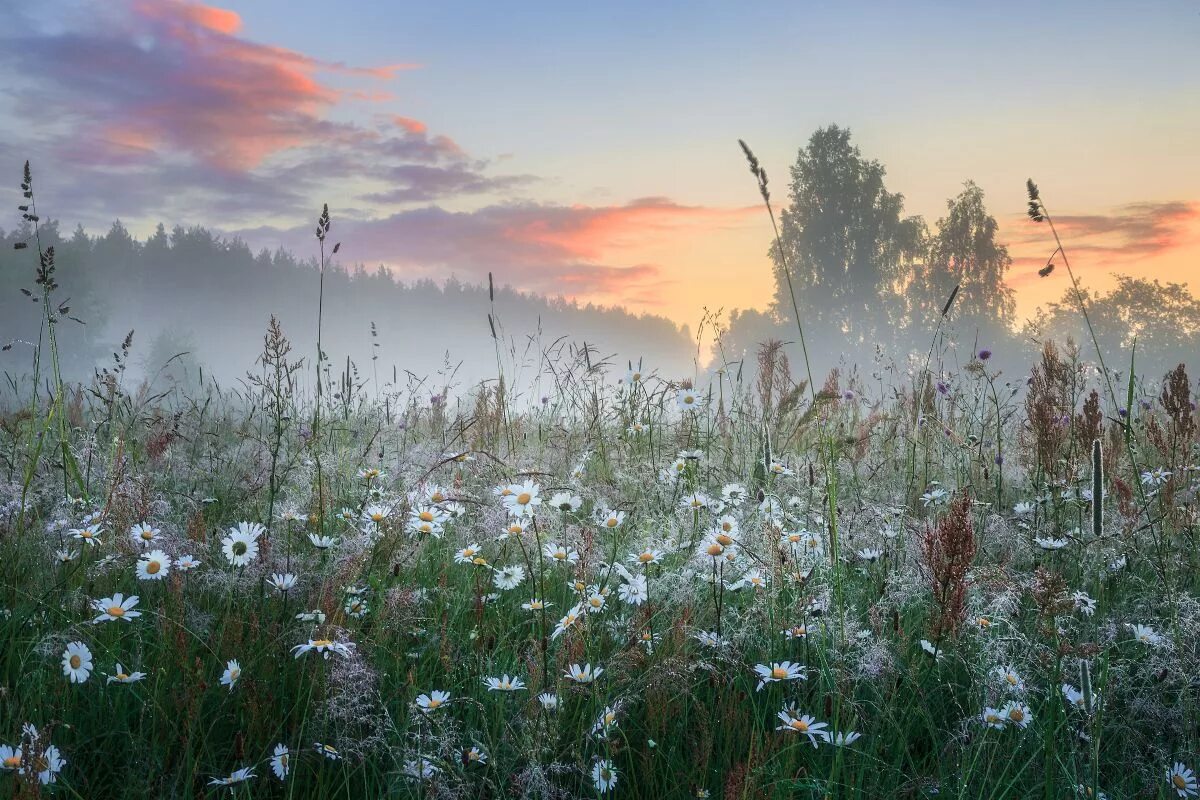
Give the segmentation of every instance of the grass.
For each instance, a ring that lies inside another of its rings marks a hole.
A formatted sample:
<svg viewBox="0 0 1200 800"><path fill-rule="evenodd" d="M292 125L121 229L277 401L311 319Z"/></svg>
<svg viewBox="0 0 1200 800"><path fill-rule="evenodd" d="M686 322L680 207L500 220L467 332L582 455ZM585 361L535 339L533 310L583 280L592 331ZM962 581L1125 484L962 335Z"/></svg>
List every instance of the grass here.
<svg viewBox="0 0 1200 800"><path fill-rule="evenodd" d="M1001 374L977 355L959 370L878 366L870 382L842 375L796 380L771 345L759 358L770 379L753 382L730 364L682 382L641 369L625 374L587 348L519 357L490 317L499 381L473 388L418 389L330 378L325 355L302 361L275 320L267 326L262 361L238 388L195 379L154 396L126 384L121 360L89 387L11 381L0 433L0 743L10 745L0 787L18 797L576 797L877 798L1177 797L1167 772L1200 753L1200 542L1196 530L1197 446L1190 380L1181 368L1159 384L1130 380L1124 414L1097 393L1076 348L1047 348L1031 382ZM264 525L244 566L226 558L239 522ZM93 623L115 592L137 596L139 617ZM62 654L73 641L87 646L93 667L69 681ZM280 744L288 748L287 776L275 778L270 759ZM488 691L485 677L517 676L517 691ZM585 663L604 671L585 684L566 675ZM144 522L159 531L149 543L129 533ZM119 664L144 679L108 682ZM220 683L231 659L241 666L233 686ZM448 703L421 709L433 691L449 692ZM326 657L297 646L341 644ZM161 579L139 578L156 559ZM47 289L48 330L58 321Z"/></svg>

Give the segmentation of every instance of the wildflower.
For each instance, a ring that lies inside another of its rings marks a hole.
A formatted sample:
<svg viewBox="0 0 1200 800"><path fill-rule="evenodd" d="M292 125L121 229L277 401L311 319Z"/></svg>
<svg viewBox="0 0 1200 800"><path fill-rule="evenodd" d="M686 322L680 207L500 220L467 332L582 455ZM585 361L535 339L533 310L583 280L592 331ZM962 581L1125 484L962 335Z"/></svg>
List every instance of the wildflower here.
<svg viewBox="0 0 1200 800"><path fill-rule="evenodd" d="M71 683L82 683L87 681L93 669L92 655L88 647L82 642L76 641L68 644L62 656L62 667L64 675L69 678Z"/></svg>
<svg viewBox="0 0 1200 800"><path fill-rule="evenodd" d="M995 729L1003 729L1005 726L1005 720L1002 712L998 709L991 707L985 707L980 716L980 721L987 727Z"/></svg>
<svg viewBox="0 0 1200 800"><path fill-rule="evenodd" d="M546 544L543 551L546 557L558 563L568 565L573 565L577 563L579 556L576 551L553 542Z"/></svg>
<svg viewBox="0 0 1200 800"><path fill-rule="evenodd" d="M139 603L139 596L132 596L125 598L123 594L119 592L110 597L93 601L93 607L101 613L93 621L93 625L105 621L122 619L128 621L135 617L141 616L141 612L132 609Z"/></svg>
<svg viewBox="0 0 1200 800"><path fill-rule="evenodd" d="M623 522L626 515L624 511L610 510L601 514L600 519L600 523L604 528L613 529L620 526Z"/></svg>
<svg viewBox="0 0 1200 800"><path fill-rule="evenodd" d="M857 551L858 557L869 563L873 563L879 560L883 555L882 549L865 548Z"/></svg>
<svg viewBox="0 0 1200 800"><path fill-rule="evenodd" d="M567 492L558 492L551 497L548 504L553 508L564 513L576 512L582 505L582 498Z"/></svg>
<svg viewBox="0 0 1200 800"><path fill-rule="evenodd" d="M1065 547L1069 544L1069 539L1058 537L1035 537L1034 542L1040 547L1045 550L1051 551L1061 549Z"/></svg>
<svg viewBox="0 0 1200 800"><path fill-rule="evenodd" d="M1024 518L1032 516L1035 509L1035 507L1033 503L1026 501L1021 501L1014 505L1013 511L1016 516Z"/></svg>
<svg viewBox="0 0 1200 800"><path fill-rule="evenodd" d="M381 505L370 505L363 510L363 519L366 523L377 526L382 525L387 519L389 513L388 509Z"/></svg>
<svg viewBox="0 0 1200 800"><path fill-rule="evenodd" d="M587 684L591 683L603 673L604 669L598 666L593 669L592 664L588 663L582 667L578 664L572 664L563 676L580 684Z"/></svg>
<svg viewBox="0 0 1200 800"><path fill-rule="evenodd" d="M333 761L340 760L342 757L339 750L334 746L328 743L314 742L313 745L315 751L329 760Z"/></svg>
<svg viewBox="0 0 1200 800"><path fill-rule="evenodd" d="M814 748L818 747L818 738L828 741L827 723L819 722L812 716L801 714L792 705L785 705L783 709L776 716L782 723L775 730L799 734L807 737Z"/></svg>
<svg viewBox="0 0 1200 800"><path fill-rule="evenodd" d="M709 507L711 500L707 495L701 492L694 492L680 499L680 507L687 510L698 511Z"/></svg>
<svg viewBox="0 0 1200 800"><path fill-rule="evenodd" d="M591 730L592 734L602 733L607 737L617 726L617 709L612 706L606 706L597 720L594 724Z"/></svg>
<svg viewBox="0 0 1200 800"><path fill-rule="evenodd" d="M166 553L156 549L151 551L138 560L136 566L136 573L139 580L161 580L169 574L172 560Z"/></svg>
<svg viewBox="0 0 1200 800"><path fill-rule="evenodd" d="M493 583L497 589L504 591L514 589L522 583L525 577L525 570L524 566L518 564L508 566L495 570L493 577Z"/></svg>
<svg viewBox="0 0 1200 800"><path fill-rule="evenodd" d="M552 607L553 603L545 602L537 598L533 598L529 601L522 604L522 609L528 611L540 611Z"/></svg>
<svg viewBox="0 0 1200 800"><path fill-rule="evenodd" d="M373 467L365 467L358 470L357 475L359 479L367 481L380 481L386 478L386 475L382 469Z"/></svg>
<svg viewBox="0 0 1200 800"><path fill-rule="evenodd" d="M186 572L194 569L200 566L201 562L188 553L180 556L174 561L174 567L181 572Z"/></svg>
<svg viewBox="0 0 1200 800"><path fill-rule="evenodd" d="M781 461L771 461L768 466L768 470L772 475L781 476L792 476L796 473L787 464Z"/></svg>
<svg viewBox="0 0 1200 800"><path fill-rule="evenodd" d="M292 573L287 573L283 574L275 573L270 576L269 582L280 592L284 593L295 587L298 582L298 576Z"/></svg>
<svg viewBox="0 0 1200 800"><path fill-rule="evenodd" d="M621 600L630 605L640 605L646 602L648 595L648 588L645 576L641 575L637 575L620 586L618 590L618 594Z"/></svg>
<svg viewBox="0 0 1200 800"><path fill-rule="evenodd" d="M55 558L61 563L66 564L78 557L78 552L73 550L63 549L58 549L55 554Z"/></svg>
<svg viewBox="0 0 1200 800"><path fill-rule="evenodd" d="M781 631L781 633L787 640L804 639L807 637L808 633L807 626L802 624Z"/></svg>
<svg viewBox="0 0 1200 800"><path fill-rule="evenodd" d="M129 535L134 545L141 547L146 547L155 541L161 533L159 529L154 527L148 523L143 522L133 525L129 530Z"/></svg>
<svg viewBox="0 0 1200 800"><path fill-rule="evenodd" d="M1175 762L1173 766L1167 773L1168 782L1179 798L1196 797L1198 790L1196 777L1194 771L1188 768L1181 762Z"/></svg>
<svg viewBox="0 0 1200 800"><path fill-rule="evenodd" d="M319 535L311 532L308 536L310 543L319 550L326 550L335 546L338 542L337 538L326 535Z"/></svg>
<svg viewBox="0 0 1200 800"><path fill-rule="evenodd" d="M526 481L521 484L515 484L510 487L510 493L504 496L502 500L509 513L519 517L524 516L529 517L534 515L537 506L542 504L542 500L539 496L540 486L532 481Z"/></svg>
<svg viewBox="0 0 1200 800"><path fill-rule="evenodd" d="M1000 715L1007 723L1023 729L1029 726L1033 719L1033 715L1029 706L1019 701L1010 701L1000 709Z"/></svg>
<svg viewBox="0 0 1200 800"><path fill-rule="evenodd" d="M315 651L327 660L332 652L345 657L352 656L354 645L350 642L338 642L327 639L315 640L311 639L304 643L291 648L295 658L298 659L307 653Z"/></svg>
<svg viewBox="0 0 1200 800"><path fill-rule="evenodd" d="M146 677L146 673L138 671L127 673L120 662L116 662L115 667L115 674L107 677L106 684L110 684L114 682L125 684L133 683L141 680Z"/></svg>
<svg viewBox="0 0 1200 800"><path fill-rule="evenodd" d="M419 760L413 759L406 760L403 767L403 771L406 776L418 779L428 779L438 774L440 770L431 760L422 756Z"/></svg>
<svg viewBox="0 0 1200 800"><path fill-rule="evenodd" d="M769 665L759 664L754 667L754 671L758 674L760 679L756 688L757 691L761 691L767 683L795 680L807 680L806 668L790 661L783 662L773 662Z"/></svg>
<svg viewBox="0 0 1200 800"><path fill-rule="evenodd" d="M715 632L707 631L698 631L693 636L703 645L713 648L720 648L726 645L728 641Z"/></svg>
<svg viewBox="0 0 1200 800"><path fill-rule="evenodd" d="M631 553L628 557L628 562L632 564L639 564L645 566L661 563L663 553L658 549L648 548L639 553Z"/></svg>
<svg viewBox="0 0 1200 800"><path fill-rule="evenodd" d="M323 624L326 620L326 616L324 612L319 609L315 609L309 612L301 612L296 615L296 619L300 621L316 622L319 624Z"/></svg>
<svg viewBox="0 0 1200 800"><path fill-rule="evenodd" d="M275 746L273 755L270 760L271 769L279 780L285 780L289 772L290 768L289 760L290 754L289 748L284 743L280 743Z"/></svg>
<svg viewBox="0 0 1200 800"><path fill-rule="evenodd" d="M415 701L419 709L427 714L431 713L449 701L451 696L448 692L438 690L434 690L427 694L422 694L417 697Z"/></svg>
<svg viewBox="0 0 1200 800"><path fill-rule="evenodd" d="M700 405L700 398L693 389L689 387L680 389L677 393L676 400L677 407L681 410L690 410L697 409Z"/></svg>
<svg viewBox="0 0 1200 800"><path fill-rule="evenodd" d="M920 645L923 651L937 660L941 660L945 654L941 649L926 639L920 640Z"/></svg>
<svg viewBox="0 0 1200 800"><path fill-rule="evenodd" d="M220 680L221 685L227 685L231 692L242 675L242 671L238 660L229 660Z"/></svg>
<svg viewBox="0 0 1200 800"><path fill-rule="evenodd" d="M611 760L605 759L597 761L593 766L592 773L593 783L597 791L603 794L614 788L618 780L618 774Z"/></svg>
<svg viewBox="0 0 1200 800"><path fill-rule="evenodd" d="M992 670L992 674L1000 678L1008 690L1019 693L1025 691L1025 684L1017 672L1011 667L997 666Z"/></svg>
<svg viewBox="0 0 1200 800"><path fill-rule="evenodd" d="M558 622L552 634L551 638L556 639L577 622L583 612L582 606L576 605Z"/></svg>
<svg viewBox="0 0 1200 800"><path fill-rule="evenodd" d="M747 571L731 588L739 589L743 587L748 587L761 590L767 588L770 579L758 569Z"/></svg>
<svg viewBox="0 0 1200 800"><path fill-rule="evenodd" d="M92 524L76 529L70 529L69 534L90 546L94 547L103 543L99 537L102 532L102 528L100 524Z"/></svg>
<svg viewBox="0 0 1200 800"><path fill-rule="evenodd" d="M481 548L478 543L473 543L455 552L454 562L461 564L486 565L486 561L480 556Z"/></svg>
<svg viewBox="0 0 1200 800"><path fill-rule="evenodd" d="M520 678L515 676L510 678L506 673L499 678L493 677L486 677L481 681L488 687L488 691L498 691L511 692L521 690L526 688L524 683Z"/></svg>
<svg viewBox="0 0 1200 800"><path fill-rule="evenodd" d="M258 547L257 540L263 529L256 523L240 523L236 528L231 528L228 533L222 540L223 553L231 566L243 567L255 559L258 554Z"/></svg>
<svg viewBox="0 0 1200 800"><path fill-rule="evenodd" d="M1072 598L1075 608L1081 613L1086 616L1092 616L1096 609L1096 600L1085 593L1081 591L1073 592Z"/></svg>
<svg viewBox="0 0 1200 800"><path fill-rule="evenodd" d="M601 613L604 609L606 601L606 596L599 592L593 592L586 598L585 605L587 612L592 613Z"/></svg>
<svg viewBox="0 0 1200 800"><path fill-rule="evenodd" d="M1131 630L1135 639L1144 644L1152 646L1158 646L1164 643L1165 639L1151 627L1139 624L1129 624L1128 626Z"/></svg>
<svg viewBox="0 0 1200 800"><path fill-rule="evenodd" d="M827 736L827 740L834 745L840 747L848 746L852 744L860 738L862 734L854 731L839 732L831 738Z"/></svg>
<svg viewBox="0 0 1200 800"><path fill-rule="evenodd" d="M19 747L15 748L6 744L0 744L0 769L7 771L17 771L21 769L23 753Z"/></svg>
<svg viewBox="0 0 1200 800"><path fill-rule="evenodd" d="M558 703L558 698L556 694L545 692L538 695L537 699L544 710L551 711L557 709Z"/></svg>
<svg viewBox="0 0 1200 800"><path fill-rule="evenodd" d="M224 786L232 786L249 780L256 777L252 767L245 767L235 771L226 777L215 777L210 780L209 785Z"/></svg>
<svg viewBox="0 0 1200 800"><path fill-rule="evenodd" d="M1171 471L1159 467L1152 470L1143 471L1140 476L1141 483L1146 486L1158 487L1167 482L1173 474Z"/></svg>
<svg viewBox="0 0 1200 800"><path fill-rule="evenodd" d="M344 607L344 612L352 617L361 619L369 613L370 609L369 605L365 599L355 594L351 594L346 600Z"/></svg>

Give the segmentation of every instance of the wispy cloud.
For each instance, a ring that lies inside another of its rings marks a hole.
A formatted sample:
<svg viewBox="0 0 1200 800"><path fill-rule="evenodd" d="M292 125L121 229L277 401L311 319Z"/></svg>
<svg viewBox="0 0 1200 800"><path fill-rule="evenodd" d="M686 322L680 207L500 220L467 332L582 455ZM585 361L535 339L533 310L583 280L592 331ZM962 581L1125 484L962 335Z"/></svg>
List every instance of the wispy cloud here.
<svg viewBox="0 0 1200 800"><path fill-rule="evenodd" d="M1140 261L1158 257L1195 242L1200 236L1200 202L1139 202L1118 207L1106 214L1068 214L1054 217L1054 222L1077 274L1134 266ZM1007 229L1014 258L1014 266L1009 283L1015 287L1027 286L1040 281L1036 271L1045 265L1054 245L1047 226L1035 224L1024 218L1013 217Z"/></svg>
<svg viewBox="0 0 1200 800"><path fill-rule="evenodd" d="M663 198L646 198L622 205L597 206L514 203L492 205L468 212L453 212L433 206L402 211L377 220L338 222L336 238L343 241L343 254L349 261L386 265L402 278L443 278L451 274L470 282L481 282L491 271L499 282L521 290L608 302L636 302L640 305L652 305L673 282L661 266L624 257L624 251L651 236L680 235L693 228L739 223L751 209L723 209L680 205ZM257 246L284 246L301 252L312 247L308 225L292 229L256 228L235 232Z"/></svg>

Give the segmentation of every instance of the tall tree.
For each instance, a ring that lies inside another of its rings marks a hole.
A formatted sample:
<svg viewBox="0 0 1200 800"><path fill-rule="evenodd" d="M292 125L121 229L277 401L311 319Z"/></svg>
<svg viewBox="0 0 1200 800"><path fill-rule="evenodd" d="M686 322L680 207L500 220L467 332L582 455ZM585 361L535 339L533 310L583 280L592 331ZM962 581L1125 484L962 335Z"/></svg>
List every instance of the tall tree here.
<svg viewBox="0 0 1200 800"><path fill-rule="evenodd" d="M956 286L960 287L953 306L954 316L970 325L1000 331L1010 328L1015 318L1015 298L1013 290L1004 283L1012 261L1005 246L996 242L997 222L986 209L982 190L972 181L967 181L959 195L947 201L948 214L937 222L936 234L930 240L928 258L914 271L912 284L908 288L909 312L913 321L930 319L940 311Z"/></svg>
<svg viewBox="0 0 1200 800"><path fill-rule="evenodd" d="M889 192L884 185L885 168L877 161L865 159L851 140L851 131L834 125L816 130L791 169L790 204L781 214L782 245L806 329L814 329L820 336L852 346L867 342L880 327L895 322L897 291L909 264L922 250L925 225L919 217L903 217L903 195ZM775 313L784 320L792 316L791 299L777 248L770 250L776 273Z"/></svg>

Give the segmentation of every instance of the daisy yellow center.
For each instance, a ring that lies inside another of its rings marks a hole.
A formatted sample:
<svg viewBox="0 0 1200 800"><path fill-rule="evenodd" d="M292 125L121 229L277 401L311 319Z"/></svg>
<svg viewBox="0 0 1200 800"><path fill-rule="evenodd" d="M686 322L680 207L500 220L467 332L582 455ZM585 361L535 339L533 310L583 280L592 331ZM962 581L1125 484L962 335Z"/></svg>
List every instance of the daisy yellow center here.
<svg viewBox="0 0 1200 800"><path fill-rule="evenodd" d="M476 553L475 549L467 547L463 551L463 555L468 558L473 557Z"/></svg>
<svg viewBox="0 0 1200 800"><path fill-rule="evenodd" d="M540 609L544 606L541 601L535 601L530 602L530 609Z"/></svg>
<svg viewBox="0 0 1200 800"><path fill-rule="evenodd" d="M146 572L151 575L156 574L160 571L161 567L160 562L156 561L149 561L146 567Z"/></svg>
<svg viewBox="0 0 1200 800"><path fill-rule="evenodd" d="M517 498L517 503L521 505L525 505L529 504L532 498L531 494L528 492L524 492L519 494Z"/></svg>
<svg viewBox="0 0 1200 800"><path fill-rule="evenodd" d="M566 626L567 625L573 624L577 618L575 614L568 614L565 618L564 622Z"/></svg>
<svg viewBox="0 0 1200 800"><path fill-rule="evenodd" d="M514 534L518 534L522 532L523 528L517 524L513 524L508 529L509 533Z"/></svg>
<svg viewBox="0 0 1200 800"><path fill-rule="evenodd" d="M986 628L990 626L991 622L987 618L981 617L978 621L979 626L982 628Z"/></svg>
<svg viewBox="0 0 1200 800"><path fill-rule="evenodd" d="M690 404L694 402L694 397L691 395L685 395L683 399L685 404Z"/></svg>
<svg viewBox="0 0 1200 800"><path fill-rule="evenodd" d="M616 527L618 523L617 518L611 516L606 522L607 527Z"/></svg>
<svg viewBox="0 0 1200 800"><path fill-rule="evenodd" d="M641 637L642 641L651 641L652 635L648 632L642 632Z"/></svg>
<svg viewBox="0 0 1200 800"><path fill-rule="evenodd" d="M1023 721L1025 716L1024 712L1020 709L1012 709L1009 714L1009 718L1013 721L1018 723Z"/></svg>
<svg viewBox="0 0 1200 800"><path fill-rule="evenodd" d="M1018 683L1017 677L1011 673L1007 673L1005 677L1006 681L1012 686L1016 686Z"/></svg>
<svg viewBox="0 0 1200 800"><path fill-rule="evenodd" d="M287 767L289 758L288 754L282 754L279 758L279 762L283 767Z"/></svg>
<svg viewBox="0 0 1200 800"><path fill-rule="evenodd" d="M238 556L244 555L247 551L247 545L243 542L238 542L234 543L231 549L234 554Z"/></svg>
<svg viewBox="0 0 1200 800"><path fill-rule="evenodd" d="M787 670L781 667L774 667L771 672L771 676L776 679L782 679L786 678L788 674Z"/></svg>
<svg viewBox="0 0 1200 800"><path fill-rule="evenodd" d="M436 492L431 495L431 500L435 503L440 503L444 501L445 495L441 492Z"/></svg>
<svg viewBox="0 0 1200 800"><path fill-rule="evenodd" d="M790 543L795 544L801 542L801 537L791 533L788 537Z"/></svg>
<svg viewBox="0 0 1200 800"><path fill-rule="evenodd" d="M71 668L76 670L80 668L82 661L79 655L71 655L69 662Z"/></svg>
<svg viewBox="0 0 1200 800"><path fill-rule="evenodd" d="M691 502L691 506L694 508L699 508L704 504L698 499L693 499Z"/></svg>
<svg viewBox="0 0 1200 800"><path fill-rule="evenodd" d="M583 681L587 676L583 671L578 671L575 676L577 680Z"/></svg>
<svg viewBox="0 0 1200 800"><path fill-rule="evenodd" d="M1179 790L1185 790L1187 787L1187 782L1183 775L1177 773L1172 778L1172 784Z"/></svg>
<svg viewBox="0 0 1200 800"><path fill-rule="evenodd" d="M553 557L558 560L564 560L567 556L566 552L562 550L554 551Z"/></svg>
<svg viewBox="0 0 1200 800"><path fill-rule="evenodd" d="M505 488L500 492L500 496L504 497L509 496L513 493L512 492L511 489Z"/></svg>
<svg viewBox="0 0 1200 800"><path fill-rule="evenodd" d="M809 728L808 724L801 719L794 719L789 723L791 728L799 732L807 732Z"/></svg>
<svg viewBox="0 0 1200 800"><path fill-rule="evenodd" d="M590 606L599 608L603 603L602 598L597 597L593 597L589 599Z"/></svg>
<svg viewBox="0 0 1200 800"><path fill-rule="evenodd" d="M723 552L723 548L720 544L714 543L709 545L707 549L707 554L714 557L719 555Z"/></svg>
<svg viewBox="0 0 1200 800"><path fill-rule="evenodd" d="M114 605L107 609L107 614L114 617L119 617L123 616L126 612L123 607Z"/></svg>
<svg viewBox="0 0 1200 800"><path fill-rule="evenodd" d="M230 672L230 680L237 680L240 676L240 669L231 669Z"/></svg>
<svg viewBox="0 0 1200 800"><path fill-rule="evenodd" d="M321 640L316 640L312 642L312 647L327 647L332 644L332 640L323 639Z"/></svg>
<svg viewBox="0 0 1200 800"><path fill-rule="evenodd" d="M806 635L806 628L802 626L797 626L792 629L792 635L797 637Z"/></svg>
<svg viewBox="0 0 1200 800"><path fill-rule="evenodd" d="M371 514L371 520L377 523L380 522L384 519L384 515L380 512L375 512Z"/></svg>
<svg viewBox="0 0 1200 800"><path fill-rule="evenodd" d="M482 557L476 557L472 559L472 563L476 565L486 565L486 560Z"/></svg>
<svg viewBox="0 0 1200 800"><path fill-rule="evenodd" d="M127 673L120 672L115 676L118 681L124 681L128 680L129 676Z"/></svg>
<svg viewBox="0 0 1200 800"><path fill-rule="evenodd" d="M638 557L638 560L642 563L646 563L652 561L654 558L653 553L645 552Z"/></svg>
<svg viewBox="0 0 1200 800"><path fill-rule="evenodd" d="M424 522L433 522L433 516L432 512L428 511L422 511L418 517Z"/></svg>
<svg viewBox="0 0 1200 800"><path fill-rule="evenodd" d="M585 587L583 583L576 581L574 585L574 589L578 592L582 592Z"/></svg>
<svg viewBox="0 0 1200 800"><path fill-rule="evenodd" d="M727 521L723 522L721 526L723 531L728 532L732 531L732 523Z"/></svg>
<svg viewBox="0 0 1200 800"><path fill-rule="evenodd" d="M436 708L442 704L442 701L437 699L430 699L428 706L431 708Z"/></svg>
<svg viewBox="0 0 1200 800"><path fill-rule="evenodd" d="M717 541L722 545L727 546L733 543L733 538L726 533L722 533L716 537Z"/></svg>
<svg viewBox="0 0 1200 800"><path fill-rule="evenodd" d="M153 532L149 530L144 530L140 532L141 539L148 541L154 538Z"/></svg>
<svg viewBox="0 0 1200 800"><path fill-rule="evenodd" d="M90 530L84 530L80 533L81 538L88 539L92 538L93 534Z"/></svg>
<svg viewBox="0 0 1200 800"><path fill-rule="evenodd" d="M21 763L21 757L18 755L14 755L4 759L3 763L6 768L15 769L19 767Z"/></svg>

